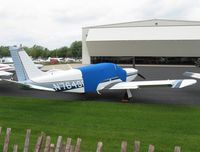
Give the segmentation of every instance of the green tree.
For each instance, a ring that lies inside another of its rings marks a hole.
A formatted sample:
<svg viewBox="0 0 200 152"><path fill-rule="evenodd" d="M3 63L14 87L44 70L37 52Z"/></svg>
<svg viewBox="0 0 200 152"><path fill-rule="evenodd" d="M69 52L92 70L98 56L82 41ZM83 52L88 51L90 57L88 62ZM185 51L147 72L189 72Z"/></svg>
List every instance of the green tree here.
<svg viewBox="0 0 200 152"><path fill-rule="evenodd" d="M30 57L31 56L30 53L31 53L31 49L25 46L23 48L27 53Z"/></svg>
<svg viewBox="0 0 200 152"><path fill-rule="evenodd" d="M82 56L82 42L80 41L76 41L72 43L70 47L70 48L72 52L73 57L74 57L78 58Z"/></svg>
<svg viewBox="0 0 200 152"><path fill-rule="evenodd" d="M44 50L43 49L40 57L43 58L48 58L50 53L48 52L50 52L46 47Z"/></svg>
<svg viewBox="0 0 200 152"><path fill-rule="evenodd" d="M59 57L67 57L67 53L69 49L67 48L69 47L62 47L61 49L60 47L59 53Z"/></svg>
<svg viewBox="0 0 200 152"><path fill-rule="evenodd" d="M52 50L54 51L50 51L49 56L50 57L57 57L57 50Z"/></svg>
<svg viewBox="0 0 200 152"><path fill-rule="evenodd" d="M43 54L44 56L43 52L47 49L41 46L35 45L31 48L30 49L30 56L32 56L34 58L42 57Z"/></svg>
<svg viewBox="0 0 200 152"><path fill-rule="evenodd" d="M7 46L0 46L0 57L6 57L10 56L10 54L9 50Z"/></svg>
<svg viewBox="0 0 200 152"><path fill-rule="evenodd" d="M56 49L52 50L51 51L44 47L43 46L35 45L34 46L29 48L29 47L24 46L23 48L27 53L27 54L33 58L37 58L39 57L43 58L54 57L71 57L80 58L82 55L82 42L80 41L74 41L70 46L69 48L66 46ZM5 57L10 56L10 54L9 50L7 46L0 46L0 57Z"/></svg>

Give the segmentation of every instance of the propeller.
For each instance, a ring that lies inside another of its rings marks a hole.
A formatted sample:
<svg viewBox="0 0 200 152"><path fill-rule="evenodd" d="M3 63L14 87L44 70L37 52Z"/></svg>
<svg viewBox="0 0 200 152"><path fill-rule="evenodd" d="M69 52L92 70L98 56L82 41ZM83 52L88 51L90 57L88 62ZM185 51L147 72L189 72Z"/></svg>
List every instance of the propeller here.
<svg viewBox="0 0 200 152"><path fill-rule="evenodd" d="M142 74L138 73L138 76L145 80L146 79Z"/></svg>

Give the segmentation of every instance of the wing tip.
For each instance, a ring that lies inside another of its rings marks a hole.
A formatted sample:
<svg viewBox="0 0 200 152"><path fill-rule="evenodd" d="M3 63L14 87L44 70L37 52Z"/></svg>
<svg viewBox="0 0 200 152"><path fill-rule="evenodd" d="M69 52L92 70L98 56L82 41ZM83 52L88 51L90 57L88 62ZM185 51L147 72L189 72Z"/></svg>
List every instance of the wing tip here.
<svg viewBox="0 0 200 152"><path fill-rule="evenodd" d="M173 88L182 88L193 85L193 84L197 83L197 80L193 79L185 79L181 80L176 80L172 87Z"/></svg>

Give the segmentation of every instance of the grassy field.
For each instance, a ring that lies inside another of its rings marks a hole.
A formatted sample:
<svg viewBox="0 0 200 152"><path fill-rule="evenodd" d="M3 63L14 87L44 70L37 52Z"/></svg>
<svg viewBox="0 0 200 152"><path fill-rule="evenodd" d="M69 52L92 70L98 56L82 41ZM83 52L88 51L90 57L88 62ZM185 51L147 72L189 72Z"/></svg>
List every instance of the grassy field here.
<svg viewBox="0 0 200 152"><path fill-rule="evenodd" d="M200 107L185 106L140 104L132 104L86 101L71 101L51 100L24 98L4 97L0 97L0 124L3 128L3 135L0 137L1 149L5 134L6 127L12 127L11 143L18 143L22 150L26 129L30 128L32 129L31 138L31 144L33 148L35 144L37 136L43 131L48 135L50 135L55 142L58 135L62 135L64 138L68 137L72 137L74 142L77 137L82 137L82 144L81 146L82 152L95 152L97 141L103 141L104 145L104 151L111 152L120 151L120 145L122 140L128 140L128 148L130 152L132 148L134 140L140 140L142 145L142 150L146 151L148 144L154 144L156 148L156 151L172 152L175 145L180 145L185 152L193 152L200 151Z"/></svg>

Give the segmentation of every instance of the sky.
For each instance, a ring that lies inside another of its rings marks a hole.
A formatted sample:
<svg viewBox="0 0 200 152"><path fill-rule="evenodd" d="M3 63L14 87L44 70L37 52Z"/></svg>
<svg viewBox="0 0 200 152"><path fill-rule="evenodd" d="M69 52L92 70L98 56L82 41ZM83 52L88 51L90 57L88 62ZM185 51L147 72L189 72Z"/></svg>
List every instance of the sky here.
<svg viewBox="0 0 200 152"><path fill-rule="evenodd" d="M22 44L25 46L31 47L35 44L43 46L49 49L59 48L65 46L70 46L71 43L77 40L81 40L82 27L98 25L144 20L153 19L162 19L189 20L200 21L200 0L0 0L0 45L8 46L9 45L17 45Z"/></svg>

